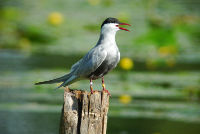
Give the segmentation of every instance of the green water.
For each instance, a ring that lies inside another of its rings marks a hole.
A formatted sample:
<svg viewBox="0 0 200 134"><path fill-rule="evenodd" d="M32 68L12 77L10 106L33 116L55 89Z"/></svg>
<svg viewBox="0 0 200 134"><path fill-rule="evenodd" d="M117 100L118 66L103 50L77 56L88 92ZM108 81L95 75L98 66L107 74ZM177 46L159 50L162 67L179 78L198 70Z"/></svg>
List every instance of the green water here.
<svg viewBox="0 0 200 134"><path fill-rule="evenodd" d="M197 70L167 71L132 71L128 73L118 69L117 69L105 77L107 87L112 95L110 101L110 105L108 119L108 134L130 134L134 133L139 134L179 134L198 134L200 122L200 97L199 92L200 72ZM50 133L54 134L58 132L59 123L61 108L63 101L63 89L54 90L57 86L56 84L50 85L34 86L33 84L38 81L46 80L60 76L69 71L68 69L56 68L56 63L54 68L46 66L44 69L43 67L35 68L30 66L32 65L36 66L41 64L40 60L34 60L38 57L32 58L31 62L26 62L26 56L8 52L3 52L0 57L1 61L8 64L0 64L1 71L0 82L0 132L3 134L41 134ZM89 90L88 80L84 80L73 84L70 88ZM132 100L127 105L120 102L120 96L125 94L130 96ZM94 82L94 89L101 89L101 83L99 79ZM60 63L65 62L65 58L60 58ZM46 59L51 59L50 57L46 57ZM12 62L16 60L19 62Z"/></svg>
<svg viewBox="0 0 200 134"><path fill-rule="evenodd" d="M172 121L165 119L157 119L135 118L125 118L109 116L108 120L108 124L107 133L110 134L152 134L156 133L167 134L198 134L200 129L198 123L191 123L176 121ZM1 111L0 114L0 125L1 133L8 134L54 134L58 133L59 129L59 123L60 113L56 112L48 113L50 112L26 112L6 111Z"/></svg>

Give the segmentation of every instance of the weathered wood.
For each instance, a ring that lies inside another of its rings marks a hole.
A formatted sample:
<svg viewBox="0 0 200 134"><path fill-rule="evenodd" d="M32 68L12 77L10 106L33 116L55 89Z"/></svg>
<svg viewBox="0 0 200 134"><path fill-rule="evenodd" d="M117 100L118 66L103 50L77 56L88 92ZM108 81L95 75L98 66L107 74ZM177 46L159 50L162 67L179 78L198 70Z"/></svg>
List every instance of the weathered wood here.
<svg viewBox="0 0 200 134"><path fill-rule="evenodd" d="M89 92L80 90L74 90L68 91L70 90L65 90L64 93L64 102L61 116L60 129L60 134L106 134L107 124L107 116L109 105L109 96L106 92L94 91L93 95Z"/></svg>

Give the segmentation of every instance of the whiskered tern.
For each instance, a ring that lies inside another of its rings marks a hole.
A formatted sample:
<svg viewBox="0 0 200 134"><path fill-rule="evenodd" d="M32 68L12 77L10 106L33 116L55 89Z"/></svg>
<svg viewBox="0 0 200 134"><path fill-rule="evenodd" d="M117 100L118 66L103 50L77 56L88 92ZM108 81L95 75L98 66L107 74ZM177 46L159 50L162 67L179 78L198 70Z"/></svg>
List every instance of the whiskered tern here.
<svg viewBox="0 0 200 134"><path fill-rule="evenodd" d="M62 82L62 83L58 88L67 86L79 80L85 79L89 79L90 81L90 89L92 94L93 92L92 84L92 80L95 80L99 78L102 78L102 85L103 89L102 90L108 92L106 93L110 94L106 88L105 89L104 79L104 75L105 75L110 71L115 68L120 60L120 53L115 40L116 31L121 30L130 31L127 29L119 26L123 25L127 25L130 26L130 24L125 23L121 23L118 19L114 18L108 18L102 23L101 27L101 31L99 39L96 45L81 59L72 66L70 72L67 74L61 77L54 79L46 81L35 83L35 85L45 84L49 84Z"/></svg>

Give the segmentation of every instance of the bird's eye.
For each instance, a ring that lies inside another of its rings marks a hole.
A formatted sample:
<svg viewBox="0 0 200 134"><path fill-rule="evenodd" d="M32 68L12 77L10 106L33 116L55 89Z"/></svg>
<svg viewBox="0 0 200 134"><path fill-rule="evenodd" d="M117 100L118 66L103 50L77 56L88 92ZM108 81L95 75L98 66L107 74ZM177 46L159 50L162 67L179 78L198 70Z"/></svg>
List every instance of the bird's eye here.
<svg viewBox="0 0 200 134"><path fill-rule="evenodd" d="M116 27L119 27L119 25L116 25Z"/></svg>

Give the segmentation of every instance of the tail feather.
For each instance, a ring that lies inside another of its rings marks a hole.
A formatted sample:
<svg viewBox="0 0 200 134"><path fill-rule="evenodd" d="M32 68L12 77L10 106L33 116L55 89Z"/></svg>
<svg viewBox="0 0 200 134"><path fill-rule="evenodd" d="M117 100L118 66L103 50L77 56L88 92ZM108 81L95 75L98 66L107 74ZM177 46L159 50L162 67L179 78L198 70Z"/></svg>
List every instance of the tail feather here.
<svg viewBox="0 0 200 134"><path fill-rule="evenodd" d="M64 86L65 84L65 82L63 82L63 83L59 85L56 89L60 89L59 88Z"/></svg>
<svg viewBox="0 0 200 134"><path fill-rule="evenodd" d="M70 78L71 74L67 74L63 76L58 78L46 81L42 81L42 82L35 83L35 85L48 84L56 83L63 82Z"/></svg>
<svg viewBox="0 0 200 134"><path fill-rule="evenodd" d="M76 81L80 80L80 78L79 78L75 75L70 76L69 78L56 88L57 89L61 88L59 87L64 87L69 85L75 82Z"/></svg>

